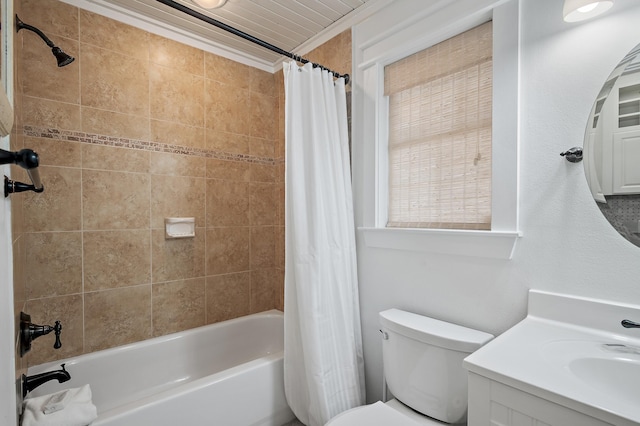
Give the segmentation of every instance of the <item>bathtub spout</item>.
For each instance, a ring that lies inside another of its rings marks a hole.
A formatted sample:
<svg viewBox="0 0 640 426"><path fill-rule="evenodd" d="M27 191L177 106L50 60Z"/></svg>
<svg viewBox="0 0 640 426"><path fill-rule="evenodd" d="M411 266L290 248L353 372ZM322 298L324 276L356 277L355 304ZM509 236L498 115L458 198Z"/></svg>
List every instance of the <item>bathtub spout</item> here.
<svg viewBox="0 0 640 426"><path fill-rule="evenodd" d="M29 392L33 390L39 386L53 379L57 379L59 383L65 382L71 379L70 375L65 368L65 364L61 364L62 369L53 371L46 372L38 374L31 376L22 375L22 388L23 398Z"/></svg>

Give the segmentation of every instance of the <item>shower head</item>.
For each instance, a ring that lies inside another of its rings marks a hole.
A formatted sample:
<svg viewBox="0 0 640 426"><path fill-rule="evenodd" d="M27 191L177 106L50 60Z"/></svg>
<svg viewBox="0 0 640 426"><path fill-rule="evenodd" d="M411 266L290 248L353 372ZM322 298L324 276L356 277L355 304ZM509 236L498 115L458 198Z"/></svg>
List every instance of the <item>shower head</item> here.
<svg viewBox="0 0 640 426"><path fill-rule="evenodd" d="M57 61L58 67L62 67L67 65L74 61L75 58L67 54L60 48L54 45L54 44L42 31L35 27L30 25L26 24L20 20L20 19L16 14L16 31L18 32L22 29L26 29L31 31L37 34L52 50L53 55L56 57Z"/></svg>
<svg viewBox="0 0 640 426"><path fill-rule="evenodd" d="M74 61L76 59L75 58L67 54L60 48L56 46L52 48L52 52L55 57L56 57L57 61L58 67L62 67L67 65Z"/></svg>

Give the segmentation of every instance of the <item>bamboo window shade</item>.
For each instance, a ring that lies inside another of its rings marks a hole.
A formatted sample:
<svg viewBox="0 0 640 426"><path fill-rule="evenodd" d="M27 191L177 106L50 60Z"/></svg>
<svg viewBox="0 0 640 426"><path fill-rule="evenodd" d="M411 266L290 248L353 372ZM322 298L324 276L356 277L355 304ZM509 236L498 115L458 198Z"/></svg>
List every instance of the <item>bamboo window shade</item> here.
<svg viewBox="0 0 640 426"><path fill-rule="evenodd" d="M389 97L389 210L388 227L491 230L491 154L492 132L492 23L488 22L385 67L385 95Z"/></svg>

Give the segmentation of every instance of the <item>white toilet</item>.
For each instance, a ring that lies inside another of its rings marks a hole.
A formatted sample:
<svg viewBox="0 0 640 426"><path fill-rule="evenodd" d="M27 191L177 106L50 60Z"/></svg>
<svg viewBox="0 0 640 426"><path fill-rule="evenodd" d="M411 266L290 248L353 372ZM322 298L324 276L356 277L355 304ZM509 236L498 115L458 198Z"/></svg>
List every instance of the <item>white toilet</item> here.
<svg viewBox="0 0 640 426"><path fill-rule="evenodd" d="M385 403L379 402L349 410L331 419L325 426L404 426L455 424L466 422L467 404L467 373L461 364L464 358L494 338L494 335L396 309L391 309L379 313L382 328L384 377L389 390L397 398Z"/></svg>

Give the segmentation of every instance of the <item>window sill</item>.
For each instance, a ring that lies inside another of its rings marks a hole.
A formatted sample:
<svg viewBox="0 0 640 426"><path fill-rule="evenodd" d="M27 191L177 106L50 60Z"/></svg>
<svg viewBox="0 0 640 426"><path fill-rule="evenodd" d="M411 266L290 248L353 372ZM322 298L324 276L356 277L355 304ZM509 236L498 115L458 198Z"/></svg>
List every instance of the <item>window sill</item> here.
<svg viewBox="0 0 640 426"><path fill-rule="evenodd" d="M479 231L461 230L409 229L405 228L371 228L361 227L357 229L364 237L364 241L367 247L426 252L508 260L512 258L518 238L522 235L518 232Z"/></svg>

